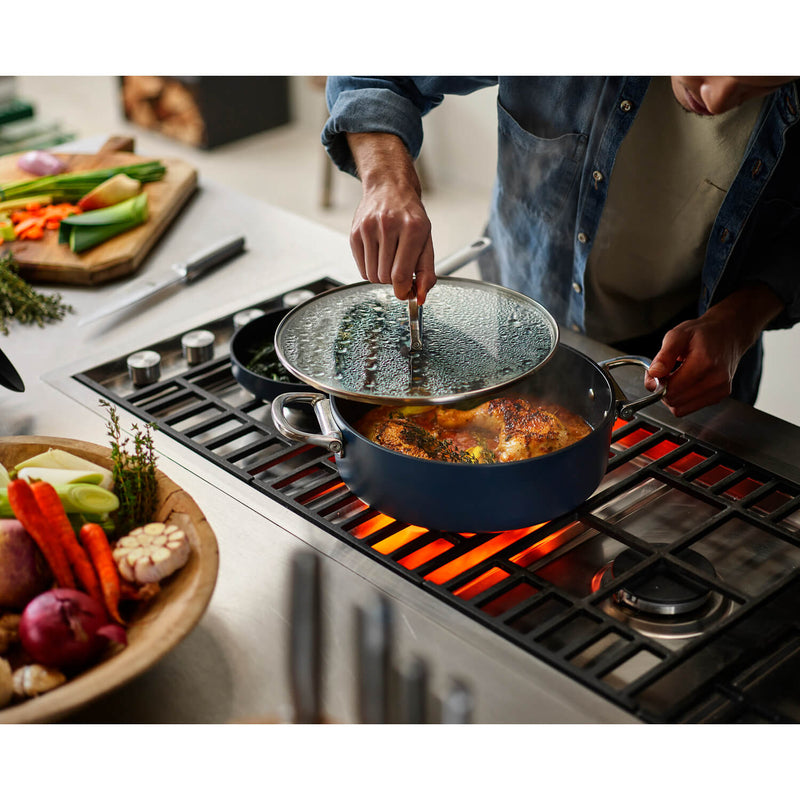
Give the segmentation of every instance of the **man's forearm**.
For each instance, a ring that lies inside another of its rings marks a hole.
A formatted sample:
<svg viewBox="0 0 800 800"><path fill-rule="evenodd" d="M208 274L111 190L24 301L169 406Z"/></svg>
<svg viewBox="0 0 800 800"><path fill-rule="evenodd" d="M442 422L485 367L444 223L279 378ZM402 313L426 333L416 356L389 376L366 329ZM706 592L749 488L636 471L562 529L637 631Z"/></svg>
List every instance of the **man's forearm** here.
<svg viewBox="0 0 800 800"><path fill-rule="evenodd" d="M737 327L744 337L749 339L751 345L755 342L762 331L766 329L770 322L777 317L784 308L784 302L764 283L751 283L734 292L723 300L711 307L706 313L713 316L725 316L736 322Z"/></svg>
<svg viewBox="0 0 800 800"><path fill-rule="evenodd" d="M347 133L347 140L356 165L358 176L366 191L389 182L399 186L408 186L421 196L421 185L412 159L402 140L393 133Z"/></svg>

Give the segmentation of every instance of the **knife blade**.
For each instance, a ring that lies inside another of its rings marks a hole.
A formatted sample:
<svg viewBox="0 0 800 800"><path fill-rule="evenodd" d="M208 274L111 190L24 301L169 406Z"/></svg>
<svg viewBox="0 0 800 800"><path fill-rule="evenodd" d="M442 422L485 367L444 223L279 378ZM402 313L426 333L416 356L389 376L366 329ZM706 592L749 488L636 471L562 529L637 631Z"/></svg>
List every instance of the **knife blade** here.
<svg viewBox="0 0 800 800"><path fill-rule="evenodd" d="M23 380L7 356L0 349L0 385L17 392L24 392L25 388Z"/></svg>
<svg viewBox="0 0 800 800"><path fill-rule="evenodd" d="M133 306L161 292L169 287L180 284L187 285L214 267L227 261L243 250L245 239L241 236L225 239L195 254L185 262L180 262L173 265L165 276L149 279L143 279L125 287L123 295L78 321L79 328L117 312Z"/></svg>

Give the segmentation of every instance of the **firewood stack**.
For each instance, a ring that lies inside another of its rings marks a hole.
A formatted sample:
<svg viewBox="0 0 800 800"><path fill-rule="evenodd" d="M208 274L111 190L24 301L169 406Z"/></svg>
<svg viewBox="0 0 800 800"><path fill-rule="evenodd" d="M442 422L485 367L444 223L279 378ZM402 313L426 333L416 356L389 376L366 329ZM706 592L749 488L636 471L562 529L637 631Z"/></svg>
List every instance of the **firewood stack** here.
<svg viewBox="0 0 800 800"><path fill-rule="evenodd" d="M205 123L192 91L176 79L153 76L124 76L122 80L122 94L124 113L130 121L144 128L157 131L172 138L197 147L205 145Z"/></svg>
<svg viewBox="0 0 800 800"><path fill-rule="evenodd" d="M289 92L288 77L281 76L123 76L121 80L123 106L126 117L133 123L193 146L208 149L290 122Z"/></svg>

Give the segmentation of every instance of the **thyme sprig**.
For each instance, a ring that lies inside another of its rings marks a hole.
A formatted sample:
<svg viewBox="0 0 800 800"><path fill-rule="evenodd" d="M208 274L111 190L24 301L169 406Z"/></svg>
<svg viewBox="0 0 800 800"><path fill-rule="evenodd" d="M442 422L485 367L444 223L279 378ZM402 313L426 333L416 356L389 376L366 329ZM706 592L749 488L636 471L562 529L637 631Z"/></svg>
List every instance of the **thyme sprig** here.
<svg viewBox="0 0 800 800"><path fill-rule="evenodd" d="M23 324L35 324L41 327L50 322L60 321L68 313L74 312L74 308L62 301L62 297L59 293L45 294L37 291L20 277L18 263L11 252L0 255L0 332L7 336L9 332L8 321L15 320Z"/></svg>
<svg viewBox="0 0 800 800"><path fill-rule="evenodd" d="M117 513L117 529L124 534L136 527L153 521L157 503L157 492L156 457L152 435L155 425L145 422L142 428L135 421L131 426L133 436L131 452L131 439L123 436L116 408L104 399L99 399L100 406L105 407L108 417L106 424L112 457L112 472L115 488L120 504Z"/></svg>

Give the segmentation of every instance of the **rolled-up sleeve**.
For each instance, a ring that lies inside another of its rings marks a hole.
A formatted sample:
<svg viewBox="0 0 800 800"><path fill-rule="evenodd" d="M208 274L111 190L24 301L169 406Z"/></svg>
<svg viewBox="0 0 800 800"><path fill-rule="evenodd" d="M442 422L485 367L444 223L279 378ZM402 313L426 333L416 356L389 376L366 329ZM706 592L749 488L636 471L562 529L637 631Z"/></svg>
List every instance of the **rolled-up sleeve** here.
<svg viewBox="0 0 800 800"><path fill-rule="evenodd" d="M423 140L422 117L442 102L445 94L465 94L497 81L490 78L443 77L397 78L340 76L330 76L327 81L326 98L330 115L322 132L322 142L332 160L339 169L356 175L356 168L346 138L348 132L378 132L395 134L403 141L413 158L419 155Z"/></svg>

